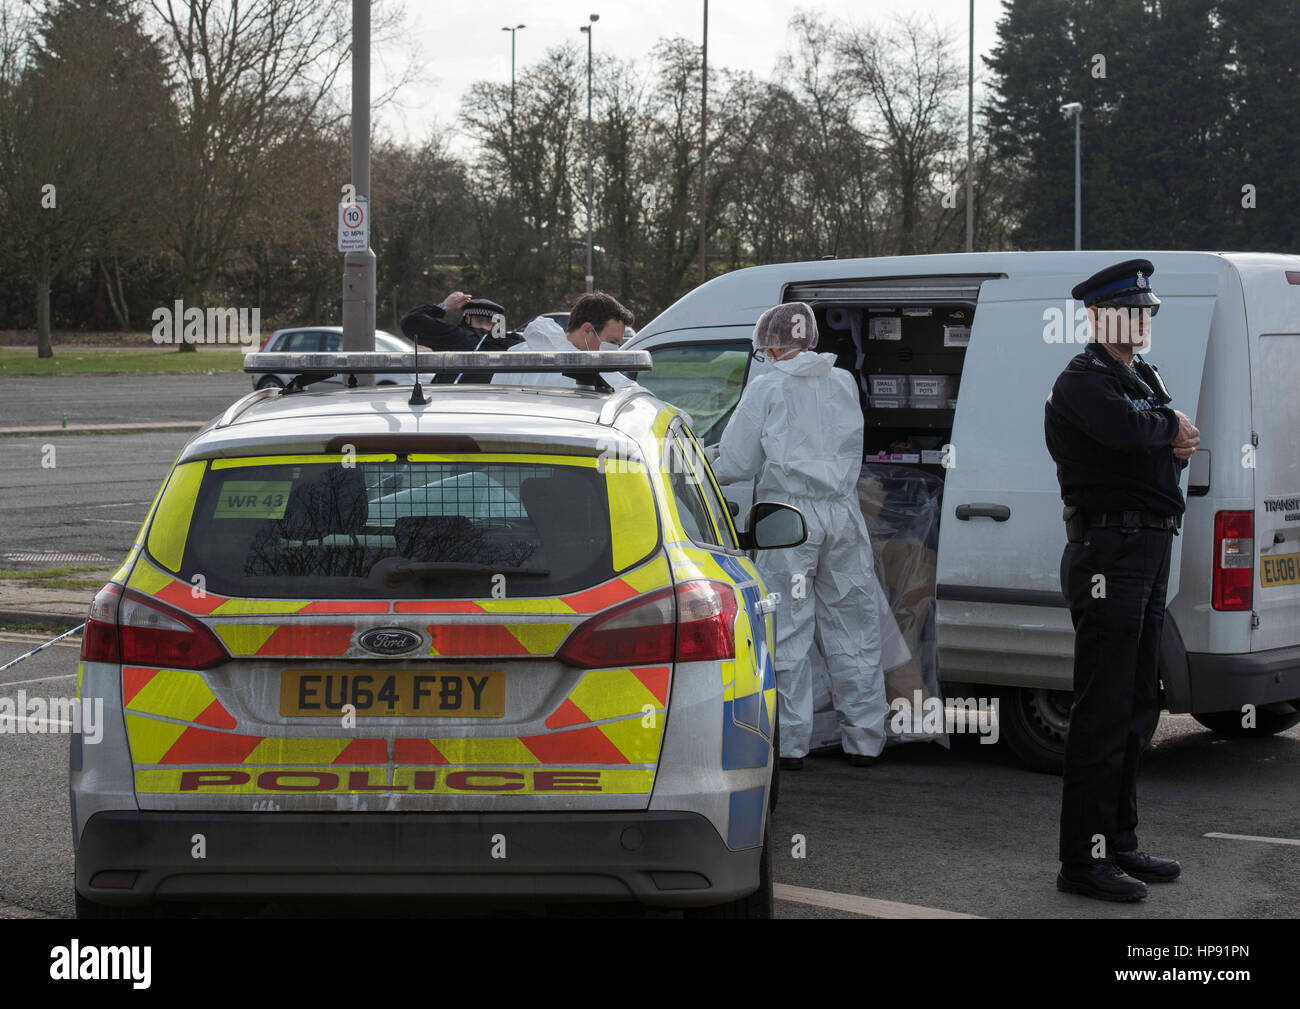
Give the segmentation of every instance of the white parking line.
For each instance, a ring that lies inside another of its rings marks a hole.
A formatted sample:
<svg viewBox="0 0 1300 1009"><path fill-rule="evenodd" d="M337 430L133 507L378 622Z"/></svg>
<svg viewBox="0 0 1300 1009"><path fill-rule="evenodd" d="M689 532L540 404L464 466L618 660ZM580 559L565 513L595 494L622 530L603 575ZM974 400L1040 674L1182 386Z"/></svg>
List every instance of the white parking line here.
<svg viewBox="0 0 1300 1009"><path fill-rule="evenodd" d="M20 644L35 643L39 644L44 641L50 641L48 634L36 635L28 635L16 633L0 633L0 643L13 643ZM79 642L70 639L62 642L54 642L53 647L65 647L80 648Z"/></svg>
<svg viewBox="0 0 1300 1009"><path fill-rule="evenodd" d="M1279 838L1266 836L1244 835L1230 833L1210 832L1202 836L1209 838L1224 839L1275 844L1289 846L1300 846L1300 839Z"/></svg>
<svg viewBox="0 0 1300 1009"><path fill-rule="evenodd" d="M75 727L69 722L28 717L16 720L27 726L26 734L52 734L50 727L57 727L62 731L70 731Z"/></svg>
<svg viewBox="0 0 1300 1009"><path fill-rule="evenodd" d="M61 674L25 680L15 681L0 681L0 689L17 686L65 678L72 678L76 676L75 672L68 674Z"/></svg>
<svg viewBox="0 0 1300 1009"><path fill-rule="evenodd" d="M101 519L93 518L88 518L83 521L116 524L125 524L135 526L139 525L138 521L124 520Z"/></svg>
<svg viewBox="0 0 1300 1009"><path fill-rule="evenodd" d="M783 884L774 884L773 891L774 899L806 904L878 918L903 919L973 919L981 916L885 900Z"/></svg>

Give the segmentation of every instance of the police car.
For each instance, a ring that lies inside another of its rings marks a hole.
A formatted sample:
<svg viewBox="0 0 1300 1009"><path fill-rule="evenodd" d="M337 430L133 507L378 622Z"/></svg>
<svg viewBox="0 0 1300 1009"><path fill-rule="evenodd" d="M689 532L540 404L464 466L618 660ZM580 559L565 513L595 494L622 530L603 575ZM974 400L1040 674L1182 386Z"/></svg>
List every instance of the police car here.
<svg viewBox="0 0 1300 1009"><path fill-rule="evenodd" d="M798 544L806 534L801 515L785 505L758 503L739 532L684 415L639 386L612 392L594 369L646 370L647 353L422 354L419 370L565 372L578 386L366 386L307 392L254 391L189 441L166 478L128 557L91 605L78 674L79 698L102 698L109 728L96 746L72 739L71 800L79 916L147 915L211 904L296 902L316 898L630 902L724 916L770 917L771 883L765 827L774 787L775 688L770 597L746 551ZM245 361L251 373L381 375L415 371L407 354L257 354Z"/></svg>

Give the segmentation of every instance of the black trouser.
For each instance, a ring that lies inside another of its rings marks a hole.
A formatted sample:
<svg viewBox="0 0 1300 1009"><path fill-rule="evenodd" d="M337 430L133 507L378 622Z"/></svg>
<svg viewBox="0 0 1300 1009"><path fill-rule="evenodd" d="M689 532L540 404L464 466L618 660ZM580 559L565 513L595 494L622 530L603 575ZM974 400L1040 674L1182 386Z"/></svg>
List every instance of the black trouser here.
<svg viewBox="0 0 1300 1009"><path fill-rule="evenodd" d="M1115 852L1137 849L1136 782L1140 757L1159 720L1158 655L1164 619L1172 533L1148 528L1127 534L1116 528L1088 528L1081 543L1068 543L1061 564L1061 587L1068 601L1075 630L1074 697L1065 749L1059 856L1061 862L1086 863L1096 857L1111 858ZM1095 839L1098 834L1106 840L1103 849Z"/></svg>

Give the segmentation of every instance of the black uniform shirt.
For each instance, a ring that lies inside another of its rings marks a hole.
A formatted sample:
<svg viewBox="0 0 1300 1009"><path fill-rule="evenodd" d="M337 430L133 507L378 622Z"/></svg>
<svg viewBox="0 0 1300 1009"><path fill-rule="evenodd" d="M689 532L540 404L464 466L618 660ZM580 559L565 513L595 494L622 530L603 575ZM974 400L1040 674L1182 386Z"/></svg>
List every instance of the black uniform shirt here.
<svg viewBox="0 0 1300 1009"><path fill-rule="evenodd" d="M444 322L445 310L441 305L421 305L407 313L401 320L402 331L407 337L436 352L503 351L523 340L517 333L508 333L500 338L492 336L490 331L476 329L462 323L454 326ZM463 382L484 384L490 381L491 375L463 376ZM436 384L448 384L456 381L456 374L439 374L435 379Z"/></svg>
<svg viewBox="0 0 1300 1009"><path fill-rule="evenodd" d="M1057 379L1045 406L1045 431L1047 447L1056 464L1063 502L1095 511L1141 510L1163 515L1180 515L1186 510L1178 480L1186 461L1175 458L1171 445L1179 429L1179 421L1171 407L1162 406L1139 376L1097 344L1091 342L1083 353L1076 355Z"/></svg>

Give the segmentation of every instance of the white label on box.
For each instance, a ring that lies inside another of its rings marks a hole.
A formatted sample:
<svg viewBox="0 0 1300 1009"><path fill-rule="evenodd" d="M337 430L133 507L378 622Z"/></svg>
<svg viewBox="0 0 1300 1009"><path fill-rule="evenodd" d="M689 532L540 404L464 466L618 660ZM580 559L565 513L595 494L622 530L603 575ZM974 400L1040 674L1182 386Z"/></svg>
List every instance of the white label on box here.
<svg viewBox="0 0 1300 1009"><path fill-rule="evenodd" d="M970 333L970 327L966 326L944 325L944 347L965 347L969 345Z"/></svg>
<svg viewBox="0 0 1300 1009"><path fill-rule="evenodd" d="M901 339L902 321L900 317L894 316L872 317L869 322L869 339L897 341Z"/></svg>

